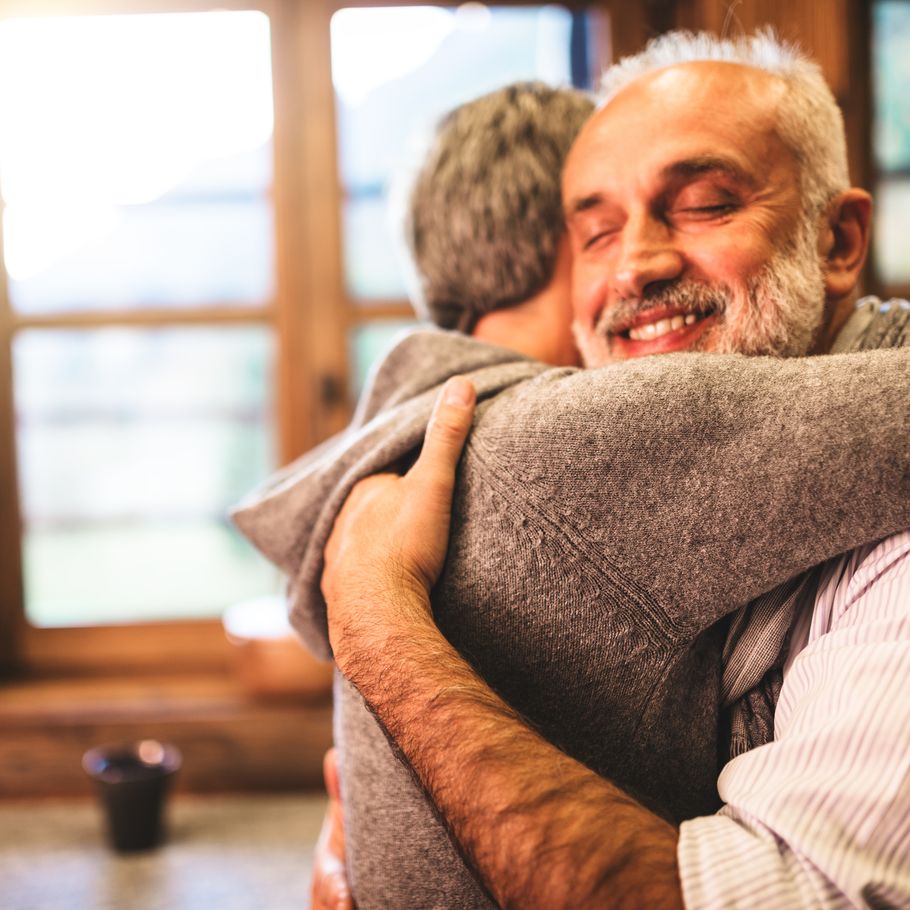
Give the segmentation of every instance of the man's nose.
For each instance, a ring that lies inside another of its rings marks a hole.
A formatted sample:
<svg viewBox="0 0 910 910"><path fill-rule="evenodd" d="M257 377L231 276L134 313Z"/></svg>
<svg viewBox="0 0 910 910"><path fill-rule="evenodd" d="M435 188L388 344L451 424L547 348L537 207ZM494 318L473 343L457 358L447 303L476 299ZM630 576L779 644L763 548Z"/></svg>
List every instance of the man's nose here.
<svg viewBox="0 0 910 910"><path fill-rule="evenodd" d="M614 289L622 299L644 297L647 287L654 283L671 281L679 277L683 270L683 257L673 244L671 228L653 215L644 215L628 220L623 229L619 256L614 273Z"/></svg>

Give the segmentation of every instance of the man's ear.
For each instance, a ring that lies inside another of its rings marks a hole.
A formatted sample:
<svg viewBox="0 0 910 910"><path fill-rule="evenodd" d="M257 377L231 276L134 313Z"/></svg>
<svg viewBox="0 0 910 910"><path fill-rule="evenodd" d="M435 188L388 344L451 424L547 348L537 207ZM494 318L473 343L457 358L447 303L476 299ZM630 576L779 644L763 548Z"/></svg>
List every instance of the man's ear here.
<svg viewBox="0 0 910 910"><path fill-rule="evenodd" d="M836 301L848 297L856 286L868 252L872 205L871 196L864 189L850 188L836 196L829 205L821 231L822 245L821 252L823 259L826 296L829 301Z"/></svg>

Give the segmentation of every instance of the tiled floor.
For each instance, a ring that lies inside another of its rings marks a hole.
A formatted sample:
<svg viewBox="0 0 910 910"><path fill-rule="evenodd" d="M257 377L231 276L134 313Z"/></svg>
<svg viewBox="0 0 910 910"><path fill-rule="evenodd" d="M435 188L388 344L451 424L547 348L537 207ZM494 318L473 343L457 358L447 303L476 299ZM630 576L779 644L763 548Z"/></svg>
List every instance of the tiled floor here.
<svg viewBox="0 0 910 910"><path fill-rule="evenodd" d="M169 810L169 838L166 845L152 852L118 857L106 847L98 808L90 802L32 802L0 803L0 909L5 910L247 910L303 910L309 907L308 886L312 852L325 804L321 796L273 795L261 797L175 797Z"/></svg>

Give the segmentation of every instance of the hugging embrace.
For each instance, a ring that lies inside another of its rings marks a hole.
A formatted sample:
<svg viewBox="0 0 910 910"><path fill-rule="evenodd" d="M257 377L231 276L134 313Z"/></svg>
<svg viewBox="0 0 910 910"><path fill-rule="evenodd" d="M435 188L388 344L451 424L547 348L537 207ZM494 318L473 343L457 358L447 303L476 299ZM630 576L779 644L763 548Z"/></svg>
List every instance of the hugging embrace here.
<svg viewBox="0 0 910 910"><path fill-rule="evenodd" d="M402 339L377 370L348 430L287 469L235 513L238 525L289 577L292 621L311 648L337 660L336 718L350 884L358 907L822 906L910 904L910 787L903 769L910 742L910 507L910 307L855 296L868 245L871 199L849 184L842 119L816 64L766 34L731 41L673 32L607 71L597 111L579 94L533 84L510 87L458 109L445 119L412 191L408 233L426 314L441 327ZM423 513L434 513L432 469L447 406L430 421L439 388L455 374L471 379L478 403L453 492L450 540L441 547ZM408 470L427 433L427 448L403 483L387 477L355 492L355 508L341 509L358 480ZM339 512L342 516L326 567L324 551Z"/></svg>

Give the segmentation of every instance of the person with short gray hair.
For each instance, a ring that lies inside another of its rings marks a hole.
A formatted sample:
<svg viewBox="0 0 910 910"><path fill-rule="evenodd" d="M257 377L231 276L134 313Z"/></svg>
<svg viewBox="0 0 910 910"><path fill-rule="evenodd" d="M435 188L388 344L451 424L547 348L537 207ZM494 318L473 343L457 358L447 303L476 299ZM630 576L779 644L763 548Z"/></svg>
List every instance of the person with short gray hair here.
<svg viewBox="0 0 910 910"><path fill-rule="evenodd" d="M560 242L565 233L560 186L561 170L573 141L595 107L591 97L582 91L529 82L512 84L464 104L444 116L411 190L404 232L421 288L414 307L437 326L470 334L482 315L532 299L552 280Z"/></svg>

